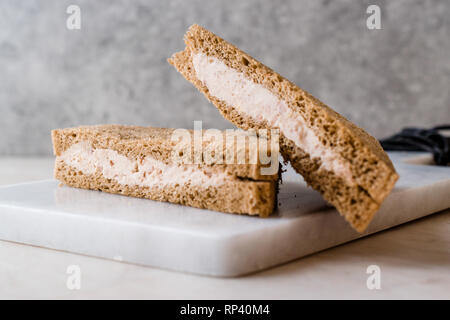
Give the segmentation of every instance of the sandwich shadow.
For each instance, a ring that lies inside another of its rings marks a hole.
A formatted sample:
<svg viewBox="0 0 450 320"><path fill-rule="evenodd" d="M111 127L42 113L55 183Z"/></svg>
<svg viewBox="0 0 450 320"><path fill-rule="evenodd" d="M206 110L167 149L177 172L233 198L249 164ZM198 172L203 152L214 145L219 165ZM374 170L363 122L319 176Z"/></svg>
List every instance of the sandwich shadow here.
<svg viewBox="0 0 450 320"><path fill-rule="evenodd" d="M305 185L301 185L297 183L289 182L285 182L280 185L280 190L278 196L278 202L277 215L290 218L296 217L300 215L311 214L324 210L334 208L326 202L320 194L320 193Z"/></svg>

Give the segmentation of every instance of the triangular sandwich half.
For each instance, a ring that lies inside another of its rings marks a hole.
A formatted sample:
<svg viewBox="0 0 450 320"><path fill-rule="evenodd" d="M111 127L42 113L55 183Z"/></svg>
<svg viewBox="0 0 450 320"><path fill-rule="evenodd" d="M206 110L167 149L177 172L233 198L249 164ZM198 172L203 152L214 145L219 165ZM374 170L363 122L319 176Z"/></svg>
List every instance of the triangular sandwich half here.
<svg viewBox="0 0 450 320"><path fill-rule="evenodd" d="M277 146L272 149L268 140L258 139L259 145L252 142L256 135L252 136L241 130L233 134L218 131L206 137L206 130L202 131L115 125L98 125L52 130L52 136L55 158L55 178L69 186L174 203L195 207L231 213L267 216L272 213L276 205L277 184L279 176ZM266 162L262 165L256 148L260 148L277 163ZM200 153L195 151L194 140L201 141L198 145Z"/></svg>
<svg viewBox="0 0 450 320"><path fill-rule="evenodd" d="M220 111L224 117L242 129L257 128L279 128L281 136L280 141L280 150L284 158L289 161L295 170L302 175L308 184L320 192L327 201L334 205L350 224L359 232L364 231L383 201L393 188L398 176L390 160L379 144L377 140L314 97L233 45L198 25L192 25L185 36L186 49L173 55L169 61L184 77L195 85Z"/></svg>

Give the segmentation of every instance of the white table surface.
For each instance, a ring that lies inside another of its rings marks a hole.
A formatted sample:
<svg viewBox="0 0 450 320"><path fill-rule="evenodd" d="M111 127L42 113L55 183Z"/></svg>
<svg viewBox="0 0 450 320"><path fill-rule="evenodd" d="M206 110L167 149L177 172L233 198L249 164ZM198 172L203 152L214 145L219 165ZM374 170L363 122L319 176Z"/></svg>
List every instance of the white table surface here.
<svg viewBox="0 0 450 320"><path fill-rule="evenodd" d="M59 299L74 298L177 299L291 299L314 298L367 298L371 299L398 298L450 299L450 209L440 213L337 247L262 272L239 278L212 278L173 272L73 254L8 242L0 241L0 298L6 299L27 298L54 298ZM52 178L53 158L0 158L0 185ZM366 284L367 276L366 270L369 265L379 265L381 272L381 290L369 290ZM81 273L81 289L69 290L66 284L68 277L67 268L72 265L80 266Z"/></svg>

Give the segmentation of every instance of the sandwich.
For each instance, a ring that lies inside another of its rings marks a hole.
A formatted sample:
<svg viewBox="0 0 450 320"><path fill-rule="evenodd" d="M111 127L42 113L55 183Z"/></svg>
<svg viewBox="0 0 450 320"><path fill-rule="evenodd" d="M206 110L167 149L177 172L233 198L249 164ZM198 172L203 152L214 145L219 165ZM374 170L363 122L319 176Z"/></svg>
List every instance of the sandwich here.
<svg viewBox="0 0 450 320"><path fill-rule="evenodd" d="M53 147L56 158L54 175L56 179L68 186L174 203L189 206L230 213L254 215L265 217L274 212L279 177L278 156L278 141L271 143L269 135L264 138L258 137L254 134L237 130L219 131L175 129L114 125L98 125L52 130Z"/></svg>
<svg viewBox="0 0 450 320"><path fill-rule="evenodd" d="M386 197L393 188L398 176L392 163L376 139L307 92L228 42L202 27L193 24L185 35L185 49L175 54L168 60L176 69L214 104L224 117L242 129L280 129L280 151L282 155L312 188L320 192L327 201L336 207L342 216L359 232L363 232Z"/></svg>

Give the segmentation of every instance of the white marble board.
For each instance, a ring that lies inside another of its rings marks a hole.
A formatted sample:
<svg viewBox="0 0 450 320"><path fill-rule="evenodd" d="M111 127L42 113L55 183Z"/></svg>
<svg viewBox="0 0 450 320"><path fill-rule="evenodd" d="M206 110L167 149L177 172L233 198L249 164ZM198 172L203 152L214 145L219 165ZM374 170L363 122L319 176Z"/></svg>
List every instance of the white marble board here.
<svg viewBox="0 0 450 320"><path fill-rule="evenodd" d="M327 206L318 193L306 187L301 177L290 168L284 174L279 196L279 207L277 213L266 219L255 217L233 215L147 200L58 186L58 181L51 180L0 187L0 239L149 266L213 276L239 276L267 268L377 232L450 207L450 168L426 165L430 158L422 154L390 153L400 177L394 190L386 200L365 233L361 235L352 230L336 210Z"/></svg>

